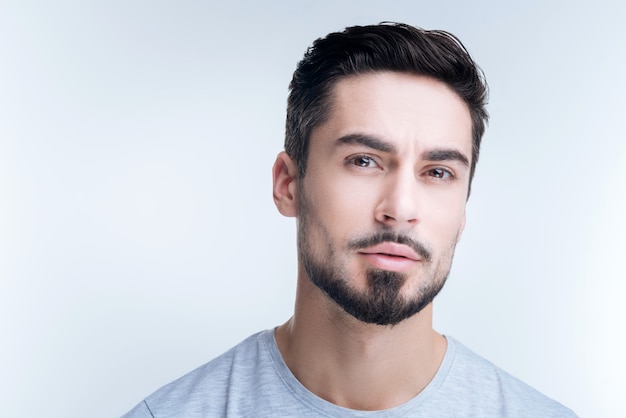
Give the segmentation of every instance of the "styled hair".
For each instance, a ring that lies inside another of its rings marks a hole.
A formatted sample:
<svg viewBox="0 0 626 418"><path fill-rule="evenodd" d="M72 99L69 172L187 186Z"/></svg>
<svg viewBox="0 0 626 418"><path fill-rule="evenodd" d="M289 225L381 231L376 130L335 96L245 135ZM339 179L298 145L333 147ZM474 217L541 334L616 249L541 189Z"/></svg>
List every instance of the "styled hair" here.
<svg viewBox="0 0 626 418"><path fill-rule="evenodd" d="M330 34L315 41L298 64L290 83L286 122L285 152L297 163L300 178L305 175L309 141L312 130L327 121L332 106L331 99L333 87L342 78L383 71L389 71L427 76L445 83L450 88L468 105L472 121L472 154L470 170L470 186L478 159L481 140L488 117L486 106L488 88L483 72L473 60L459 39L445 31L420 29L405 24L385 22L377 25L347 27L344 31Z"/></svg>

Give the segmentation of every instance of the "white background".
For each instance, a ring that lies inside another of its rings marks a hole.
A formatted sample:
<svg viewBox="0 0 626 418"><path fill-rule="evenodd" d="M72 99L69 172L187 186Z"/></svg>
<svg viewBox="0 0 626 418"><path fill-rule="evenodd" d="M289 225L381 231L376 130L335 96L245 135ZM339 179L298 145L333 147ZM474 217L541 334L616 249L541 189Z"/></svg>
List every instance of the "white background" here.
<svg viewBox="0 0 626 418"><path fill-rule="evenodd" d="M295 229L293 219L282 218L272 205L270 168L282 145L287 86L297 61L315 38L349 25L394 20L428 28L449 30L460 37L485 71L491 88L490 119L468 209L468 223L449 282L435 304L436 329L459 339L475 351L586 417L625 417L625 362L626 144L626 34L620 1L510 1L286 1L282 2L138 1L4 1L0 10L0 417L114 417L122 414L154 390L216 356L253 332L280 324L291 315L295 285Z"/></svg>

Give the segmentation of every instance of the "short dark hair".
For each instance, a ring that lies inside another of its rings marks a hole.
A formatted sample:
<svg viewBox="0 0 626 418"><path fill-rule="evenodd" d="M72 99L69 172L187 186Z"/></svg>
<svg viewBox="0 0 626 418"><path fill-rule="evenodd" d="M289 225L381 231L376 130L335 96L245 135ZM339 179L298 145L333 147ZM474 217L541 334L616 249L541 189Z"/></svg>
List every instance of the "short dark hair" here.
<svg viewBox="0 0 626 418"><path fill-rule="evenodd" d="M333 87L341 78L382 71L390 71L428 76L445 83L468 105L472 121L472 155L470 171L470 185L473 177L488 114L485 108L488 88L483 72L473 60L459 39L448 32L437 30L426 30L399 23L384 22L378 25L348 27L343 31L330 34L315 41L298 64L290 84L288 102L286 124L285 151L297 164L300 178L305 175L309 141L312 130L323 123L328 117L331 106L330 101Z"/></svg>

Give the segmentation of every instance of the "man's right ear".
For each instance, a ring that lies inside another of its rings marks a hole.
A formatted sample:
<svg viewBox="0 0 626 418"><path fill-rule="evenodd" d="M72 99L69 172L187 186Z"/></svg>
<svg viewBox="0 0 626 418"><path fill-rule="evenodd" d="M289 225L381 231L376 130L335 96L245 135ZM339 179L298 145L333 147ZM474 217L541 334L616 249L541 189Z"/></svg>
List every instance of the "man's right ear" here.
<svg viewBox="0 0 626 418"><path fill-rule="evenodd" d="M289 217L295 217L298 213L297 185L298 177L298 173L297 166L293 159L283 151L277 157L272 170L273 178L273 197L276 207L282 215Z"/></svg>

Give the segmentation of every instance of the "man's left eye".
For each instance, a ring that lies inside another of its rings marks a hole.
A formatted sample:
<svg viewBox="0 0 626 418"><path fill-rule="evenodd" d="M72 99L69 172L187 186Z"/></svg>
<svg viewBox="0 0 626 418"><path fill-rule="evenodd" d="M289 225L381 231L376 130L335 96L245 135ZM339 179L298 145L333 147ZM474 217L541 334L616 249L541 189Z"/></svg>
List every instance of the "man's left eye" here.
<svg viewBox="0 0 626 418"><path fill-rule="evenodd" d="M452 177L452 175L449 171L442 168L436 168L429 170L429 175L436 178L443 179L447 179Z"/></svg>

